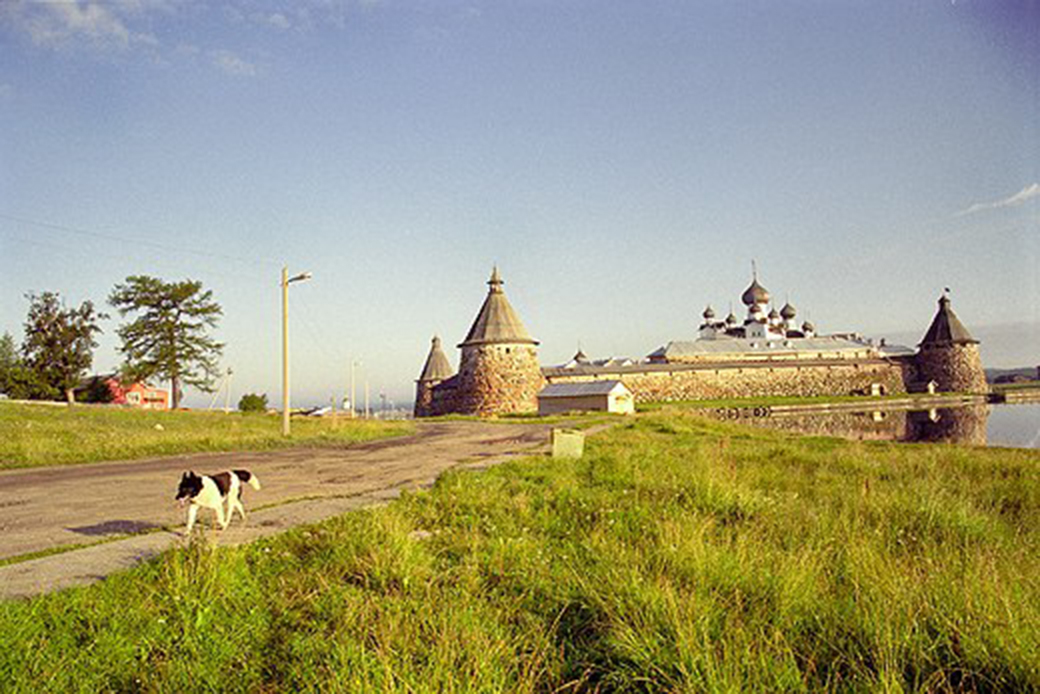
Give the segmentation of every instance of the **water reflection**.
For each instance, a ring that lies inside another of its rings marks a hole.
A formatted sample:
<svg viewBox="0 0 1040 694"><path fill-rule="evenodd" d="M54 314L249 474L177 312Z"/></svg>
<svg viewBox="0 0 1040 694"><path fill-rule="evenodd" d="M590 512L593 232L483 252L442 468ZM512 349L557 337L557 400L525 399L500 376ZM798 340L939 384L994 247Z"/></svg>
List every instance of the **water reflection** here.
<svg viewBox="0 0 1040 694"><path fill-rule="evenodd" d="M905 438L899 439L905 441L936 442L983 446L987 445L987 423L991 410L990 405L968 405L963 407L953 408L933 409L926 412L916 411L909 412L907 418L907 428Z"/></svg>
<svg viewBox="0 0 1040 694"><path fill-rule="evenodd" d="M801 413L772 413L767 416L754 416L741 419L742 422L774 429L812 435L833 436L857 440L885 440L890 441L952 443L983 446L987 444L987 423L991 410L990 405L966 405L954 408L940 408L921 411L897 410L805 412Z"/></svg>

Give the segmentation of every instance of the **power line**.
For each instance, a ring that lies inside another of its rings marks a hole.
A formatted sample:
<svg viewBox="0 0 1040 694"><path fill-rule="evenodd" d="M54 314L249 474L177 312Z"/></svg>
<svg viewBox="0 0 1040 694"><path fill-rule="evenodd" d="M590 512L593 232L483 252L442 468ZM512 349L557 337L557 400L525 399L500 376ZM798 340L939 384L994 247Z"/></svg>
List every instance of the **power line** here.
<svg viewBox="0 0 1040 694"><path fill-rule="evenodd" d="M53 223L28 219L7 214L0 212L0 219L44 229L49 229L66 233L152 248L169 252L188 254L222 260L239 262L256 265L278 265L279 263L269 259L247 258L191 248L184 246L178 246L131 238Z"/></svg>

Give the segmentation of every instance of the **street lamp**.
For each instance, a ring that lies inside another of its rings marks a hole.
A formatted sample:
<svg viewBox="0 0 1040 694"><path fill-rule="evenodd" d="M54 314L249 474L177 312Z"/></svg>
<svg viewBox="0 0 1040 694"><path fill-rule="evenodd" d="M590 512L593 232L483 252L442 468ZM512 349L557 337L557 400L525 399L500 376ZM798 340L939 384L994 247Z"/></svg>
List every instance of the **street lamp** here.
<svg viewBox="0 0 1040 694"><path fill-rule="evenodd" d="M281 272L282 308L282 376L283 399L282 416L282 434L287 437L290 433L290 409L288 353L288 287L290 283L307 280L313 277L309 271L288 278L287 268L283 267Z"/></svg>

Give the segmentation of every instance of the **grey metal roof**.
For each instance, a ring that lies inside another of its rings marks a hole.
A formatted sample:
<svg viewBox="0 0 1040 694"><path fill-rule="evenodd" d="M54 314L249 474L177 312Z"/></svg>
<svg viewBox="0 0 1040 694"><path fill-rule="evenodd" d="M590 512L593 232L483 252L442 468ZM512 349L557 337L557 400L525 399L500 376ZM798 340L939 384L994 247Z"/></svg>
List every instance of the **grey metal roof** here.
<svg viewBox="0 0 1040 694"><path fill-rule="evenodd" d="M439 337L433 336L431 344L431 348L421 374L418 381L439 380L444 380L452 376L455 373L441 347L441 341Z"/></svg>
<svg viewBox="0 0 1040 694"><path fill-rule="evenodd" d="M621 381L616 379L599 381L552 383L548 385L538 394L539 398L576 397L595 395L608 395L620 386L623 390L628 390Z"/></svg>
<svg viewBox="0 0 1040 694"><path fill-rule="evenodd" d="M835 337L790 338L769 340L745 338L722 337L714 339L705 339L689 341L673 341L652 353L652 357L703 356L712 356L726 354L764 354L789 353L801 351L810 352L859 351L871 348L870 344Z"/></svg>
<svg viewBox="0 0 1040 694"><path fill-rule="evenodd" d="M594 377L649 373L671 373L691 371L708 371L793 368L800 368L816 366L845 366L855 364L885 364L903 355L887 353L883 355L862 357L854 359L843 359L839 357L784 359L726 359L663 363L657 362L642 362L622 367L581 366L569 369L558 367L542 367L542 373L547 378L559 376L587 376Z"/></svg>
<svg viewBox="0 0 1040 694"><path fill-rule="evenodd" d="M503 283L496 266L488 283L490 290L464 341L458 345L459 347L471 345L494 343L524 343L538 345L537 341L532 338L506 297L501 287Z"/></svg>
<svg viewBox="0 0 1040 694"><path fill-rule="evenodd" d="M909 347L901 345L890 345L886 344L879 347L878 349L881 355L885 357L910 357L916 354L915 350Z"/></svg>
<svg viewBox="0 0 1040 694"><path fill-rule="evenodd" d="M920 344L974 344L979 343L970 334L955 314L950 307L950 300L944 293L939 300L939 308L926 334Z"/></svg>

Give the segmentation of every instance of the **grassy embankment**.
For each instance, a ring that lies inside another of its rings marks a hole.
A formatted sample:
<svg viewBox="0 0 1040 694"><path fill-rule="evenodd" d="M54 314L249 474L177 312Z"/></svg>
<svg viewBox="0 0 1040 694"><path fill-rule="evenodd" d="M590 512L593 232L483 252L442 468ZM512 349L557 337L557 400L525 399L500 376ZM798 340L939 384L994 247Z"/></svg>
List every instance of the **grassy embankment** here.
<svg viewBox="0 0 1040 694"><path fill-rule="evenodd" d="M279 417L260 414L143 411L110 407L30 405L0 402L0 469L94 462L104 460L121 460L189 453L241 450L258 450L297 446L335 446L408 433L413 429L411 423L300 417L293 419L291 438L281 437L281 421Z"/></svg>
<svg viewBox="0 0 1040 694"><path fill-rule="evenodd" d="M686 414L640 416L590 440L584 459L568 462L533 457L483 471L446 474L432 490L244 547L214 550L197 543L87 589L0 605L0 679L10 691L593 691L1040 691L1040 456L1037 452L795 438L705 420Z"/></svg>

